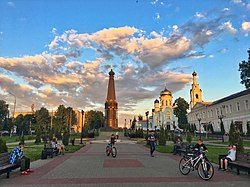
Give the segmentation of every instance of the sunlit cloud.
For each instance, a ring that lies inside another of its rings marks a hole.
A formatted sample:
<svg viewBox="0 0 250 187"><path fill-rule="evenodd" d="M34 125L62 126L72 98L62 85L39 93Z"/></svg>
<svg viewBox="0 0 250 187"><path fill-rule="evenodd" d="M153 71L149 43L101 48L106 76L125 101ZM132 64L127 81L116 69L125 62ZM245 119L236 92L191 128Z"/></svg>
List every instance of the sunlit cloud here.
<svg viewBox="0 0 250 187"><path fill-rule="evenodd" d="M242 24L242 28L241 29L245 36L248 36L248 34L250 31L250 22L243 22Z"/></svg>

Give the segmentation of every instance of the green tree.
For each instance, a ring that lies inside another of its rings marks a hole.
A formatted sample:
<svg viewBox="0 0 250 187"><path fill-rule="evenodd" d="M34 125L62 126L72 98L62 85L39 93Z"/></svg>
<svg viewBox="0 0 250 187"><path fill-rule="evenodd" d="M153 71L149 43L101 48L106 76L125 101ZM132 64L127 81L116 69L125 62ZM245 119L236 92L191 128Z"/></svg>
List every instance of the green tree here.
<svg viewBox="0 0 250 187"><path fill-rule="evenodd" d="M221 134L224 135L225 134L225 130L223 121L221 121L220 126L221 130Z"/></svg>
<svg viewBox="0 0 250 187"><path fill-rule="evenodd" d="M63 144L63 145L67 146L69 143L69 139L70 135L68 130L66 129L63 134L63 140L62 138Z"/></svg>
<svg viewBox="0 0 250 187"><path fill-rule="evenodd" d="M2 130L6 124L6 119L10 118L9 117L8 103L7 105L6 102L4 100L0 100L0 130ZM8 129L3 129L6 130Z"/></svg>
<svg viewBox="0 0 250 187"><path fill-rule="evenodd" d="M49 112L46 108L42 107L41 109L36 111L35 113L36 123L36 133L38 142L37 143L39 142L39 137L42 136L44 142L46 142L49 136L50 124L51 116L50 118Z"/></svg>
<svg viewBox="0 0 250 187"><path fill-rule="evenodd" d="M60 105L57 110L54 117L53 124L53 128L55 135L56 138L60 140L62 139L62 135L61 135L65 130L67 128L67 124L66 109L64 105Z"/></svg>
<svg viewBox="0 0 250 187"><path fill-rule="evenodd" d="M133 131L136 127L136 123L137 121L135 117L134 118L132 122L131 128Z"/></svg>
<svg viewBox="0 0 250 187"><path fill-rule="evenodd" d="M0 136L0 153L3 153L8 152L7 145L6 147L6 143Z"/></svg>
<svg viewBox="0 0 250 187"><path fill-rule="evenodd" d="M188 131L186 139L188 143L191 143L192 141L192 137L190 133Z"/></svg>
<svg viewBox="0 0 250 187"><path fill-rule="evenodd" d="M250 135L250 122L248 122L247 125L247 133L246 133L249 137Z"/></svg>
<svg viewBox="0 0 250 187"><path fill-rule="evenodd" d="M166 145L166 137L165 132L163 127L161 125L159 136L159 145L163 145L162 146Z"/></svg>
<svg viewBox="0 0 250 187"><path fill-rule="evenodd" d="M242 137L241 139L240 133L236 128L234 123L233 122L232 120L230 127L229 136L229 143L232 145L236 145L237 150L238 152L242 152L244 151L243 142Z"/></svg>
<svg viewBox="0 0 250 187"><path fill-rule="evenodd" d="M189 104L186 102L184 98L179 97L177 100L177 106L178 107L174 108L174 113L178 118L178 125L180 126L184 124L185 124L189 123L187 121L187 109L189 108Z"/></svg>
<svg viewBox="0 0 250 187"><path fill-rule="evenodd" d="M249 56L248 59L248 61L241 61L243 62L239 64L239 67L241 82L242 85L243 83L248 90L250 87L250 49L248 49L248 51L247 51Z"/></svg>
<svg viewBox="0 0 250 187"><path fill-rule="evenodd" d="M234 122L233 124L233 120L230 125L229 136L229 144L234 145L235 145L236 141L235 143L235 138L236 128Z"/></svg>
<svg viewBox="0 0 250 187"><path fill-rule="evenodd" d="M85 116L85 120L86 122L85 126L89 128L90 129L97 129L104 126L104 116L102 112L100 111L96 111L90 110L92 111L88 111Z"/></svg>
<svg viewBox="0 0 250 187"><path fill-rule="evenodd" d="M77 122L76 115L72 107L67 107L66 110L66 129L67 127L70 131L71 129L72 126L76 125Z"/></svg>

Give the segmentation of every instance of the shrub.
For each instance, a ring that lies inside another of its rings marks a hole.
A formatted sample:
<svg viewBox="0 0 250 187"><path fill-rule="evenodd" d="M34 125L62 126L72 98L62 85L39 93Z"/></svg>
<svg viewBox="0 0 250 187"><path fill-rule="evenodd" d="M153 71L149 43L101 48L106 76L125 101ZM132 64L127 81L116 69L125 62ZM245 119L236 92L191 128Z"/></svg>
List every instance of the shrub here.
<svg viewBox="0 0 250 187"><path fill-rule="evenodd" d="M6 147L6 142L4 140L3 141L1 137L0 139L0 153L3 153L8 152L7 145Z"/></svg>
<svg viewBox="0 0 250 187"><path fill-rule="evenodd" d="M188 143L191 143L192 139L192 137L190 133L188 131L186 139Z"/></svg>
<svg viewBox="0 0 250 187"><path fill-rule="evenodd" d="M24 143L25 141L24 135L22 135L21 137L20 135L19 141Z"/></svg>
<svg viewBox="0 0 250 187"><path fill-rule="evenodd" d="M248 122L247 125L247 133L246 133L249 137L250 135L250 122Z"/></svg>
<svg viewBox="0 0 250 187"><path fill-rule="evenodd" d="M163 145L162 146L166 145L166 139L165 132L163 127L160 128L159 139L159 145Z"/></svg>
<svg viewBox="0 0 250 187"><path fill-rule="evenodd" d="M65 132L63 134L63 138L62 139L63 145L67 146L69 143L69 135L70 135L68 131L66 129Z"/></svg>

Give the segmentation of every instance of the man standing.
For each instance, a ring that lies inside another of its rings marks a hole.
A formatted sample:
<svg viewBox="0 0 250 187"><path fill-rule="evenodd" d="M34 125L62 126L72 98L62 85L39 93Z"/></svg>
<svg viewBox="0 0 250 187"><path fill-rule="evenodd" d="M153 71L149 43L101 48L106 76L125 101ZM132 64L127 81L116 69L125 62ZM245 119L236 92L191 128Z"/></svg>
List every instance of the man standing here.
<svg viewBox="0 0 250 187"><path fill-rule="evenodd" d="M151 133L148 137L148 139L150 146L150 153L151 157L154 157L153 152L154 152L156 148L155 143L156 143L156 139L154 135L154 131L151 131Z"/></svg>
<svg viewBox="0 0 250 187"><path fill-rule="evenodd" d="M9 163L11 164L15 164L20 165L21 169L20 168L21 172L21 175L28 175L30 171L31 172L33 171L31 170L30 169L30 159L25 157L23 154L24 148L24 143L22 142L20 142L18 147L15 148L11 151Z"/></svg>

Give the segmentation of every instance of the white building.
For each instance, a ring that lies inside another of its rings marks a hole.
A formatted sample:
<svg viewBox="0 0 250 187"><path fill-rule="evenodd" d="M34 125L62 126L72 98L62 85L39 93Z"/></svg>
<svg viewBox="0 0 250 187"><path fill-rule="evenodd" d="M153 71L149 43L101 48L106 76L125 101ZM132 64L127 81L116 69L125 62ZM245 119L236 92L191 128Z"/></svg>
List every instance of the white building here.
<svg viewBox="0 0 250 187"><path fill-rule="evenodd" d="M178 128L178 118L174 115L173 111L173 107L172 96L171 92L165 88L160 94L160 100L156 99L154 102L154 108L152 111L152 117L151 121L152 125L153 128L160 129L160 128L162 125L164 129L166 128L170 130L175 130L173 129Z"/></svg>
<svg viewBox="0 0 250 187"><path fill-rule="evenodd" d="M223 122L226 133L228 133L230 129L230 125L232 121L236 124L236 128L241 132L247 133L247 125L250 124L250 90L245 90L228 96L213 102L204 102L199 100L202 95L200 91L199 86L196 80L196 74L194 71L193 76L195 81L194 82L190 94L192 104L191 107L191 111L188 115L188 120L189 124L195 124L198 131L199 129L204 132L204 126L209 124L213 124L214 131L221 131L220 123ZM193 90L193 87L196 87L196 90Z"/></svg>

